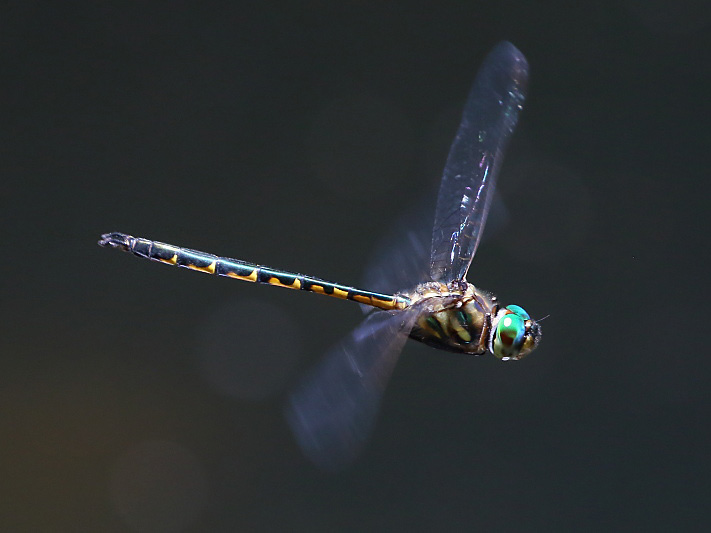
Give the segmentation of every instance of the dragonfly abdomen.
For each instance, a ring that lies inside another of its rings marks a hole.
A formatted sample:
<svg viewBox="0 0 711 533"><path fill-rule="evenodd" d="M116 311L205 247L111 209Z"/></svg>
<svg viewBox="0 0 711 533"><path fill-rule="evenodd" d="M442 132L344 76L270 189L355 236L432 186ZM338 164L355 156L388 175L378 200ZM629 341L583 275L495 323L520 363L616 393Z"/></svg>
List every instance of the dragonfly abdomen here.
<svg viewBox="0 0 711 533"><path fill-rule="evenodd" d="M102 235L99 245L117 248L141 257L171 265L178 266L205 273L251 282L307 291L346 300L351 300L385 310L403 309L409 305L409 299L399 295L388 295L362 290L313 277L270 268L240 260L215 255L147 239L134 237L123 233L116 232Z"/></svg>

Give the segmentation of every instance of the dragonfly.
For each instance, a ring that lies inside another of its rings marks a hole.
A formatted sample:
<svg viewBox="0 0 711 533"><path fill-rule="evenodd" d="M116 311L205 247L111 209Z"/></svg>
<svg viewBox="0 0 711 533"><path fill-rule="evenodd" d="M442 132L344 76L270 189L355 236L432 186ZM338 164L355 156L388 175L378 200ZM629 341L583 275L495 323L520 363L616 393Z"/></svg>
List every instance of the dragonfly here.
<svg viewBox="0 0 711 533"><path fill-rule="evenodd" d="M100 246L115 248L158 262L245 281L310 292L359 303L371 311L349 335L336 344L288 395L285 416L301 449L318 467L336 472L356 459L372 432L385 388L408 337L439 349L478 356L488 353L503 361L523 359L541 340L541 327L520 305L500 305L496 297L465 280L479 244L490 208L502 159L525 99L529 68L525 56L510 42L500 42L485 58L469 93L460 124L447 159L439 189L429 247L421 232L406 228L405 236L388 247L383 259L370 270L371 291L308 276L115 232L104 234L99 242Z"/></svg>

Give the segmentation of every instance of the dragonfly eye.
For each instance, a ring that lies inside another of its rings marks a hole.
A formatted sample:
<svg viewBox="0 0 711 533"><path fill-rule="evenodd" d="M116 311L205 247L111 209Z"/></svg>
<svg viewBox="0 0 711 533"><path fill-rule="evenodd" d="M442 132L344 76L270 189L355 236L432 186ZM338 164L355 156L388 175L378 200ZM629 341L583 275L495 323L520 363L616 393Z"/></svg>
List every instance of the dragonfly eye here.
<svg viewBox="0 0 711 533"><path fill-rule="evenodd" d="M496 332L493 344L493 352L496 357L504 360L513 359L517 359L523 343L526 329L524 318L515 313L508 313L501 317L497 325Z"/></svg>
<svg viewBox="0 0 711 533"><path fill-rule="evenodd" d="M506 308L519 316L525 320L529 320L531 318L528 314L524 309L519 306L515 305L510 305L506 307Z"/></svg>
<svg viewBox="0 0 711 533"><path fill-rule="evenodd" d="M520 360L533 350L540 339L540 326L534 321L530 317L524 309L516 305L509 305L503 311L497 323L494 338L490 346L493 353L497 358L504 360Z"/></svg>

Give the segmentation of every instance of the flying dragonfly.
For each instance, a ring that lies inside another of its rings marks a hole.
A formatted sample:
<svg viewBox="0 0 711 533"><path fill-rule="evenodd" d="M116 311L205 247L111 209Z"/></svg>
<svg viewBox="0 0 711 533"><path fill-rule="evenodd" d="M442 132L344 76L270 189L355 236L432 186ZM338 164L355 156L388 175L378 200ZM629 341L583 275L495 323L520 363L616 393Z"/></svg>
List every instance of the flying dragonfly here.
<svg viewBox="0 0 711 533"><path fill-rule="evenodd" d="M306 291L357 302L372 310L360 325L328 352L322 361L290 392L285 415L300 447L315 464L327 470L339 470L354 460L370 435L387 381L408 337L440 349L474 355L491 354L502 360L519 360L529 354L541 340L541 327L523 308L516 305L501 306L495 297L465 280L483 233L504 151L522 109L528 77L528 64L522 53L509 42L501 42L490 52L480 69L468 97L457 133L449 153L437 197L430 250L413 231L390 247L385 258L369 275L373 290L364 290L315 278L115 232L102 235L99 245L117 248L145 258L206 273L253 282Z"/></svg>

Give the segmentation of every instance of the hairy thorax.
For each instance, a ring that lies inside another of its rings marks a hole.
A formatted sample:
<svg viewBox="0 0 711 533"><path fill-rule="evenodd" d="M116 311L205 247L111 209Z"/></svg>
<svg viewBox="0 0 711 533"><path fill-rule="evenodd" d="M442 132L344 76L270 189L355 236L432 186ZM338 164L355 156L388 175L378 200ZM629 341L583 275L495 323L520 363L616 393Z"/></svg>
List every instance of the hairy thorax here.
<svg viewBox="0 0 711 533"><path fill-rule="evenodd" d="M411 301L411 306L418 310L418 318L410 334L411 338L432 346L451 351L481 355L487 350L492 323L492 316L496 315L498 305L495 297L478 290L472 285L465 282L453 282L448 285L437 282L428 282L419 285L415 290L407 294Z"/></svg>

